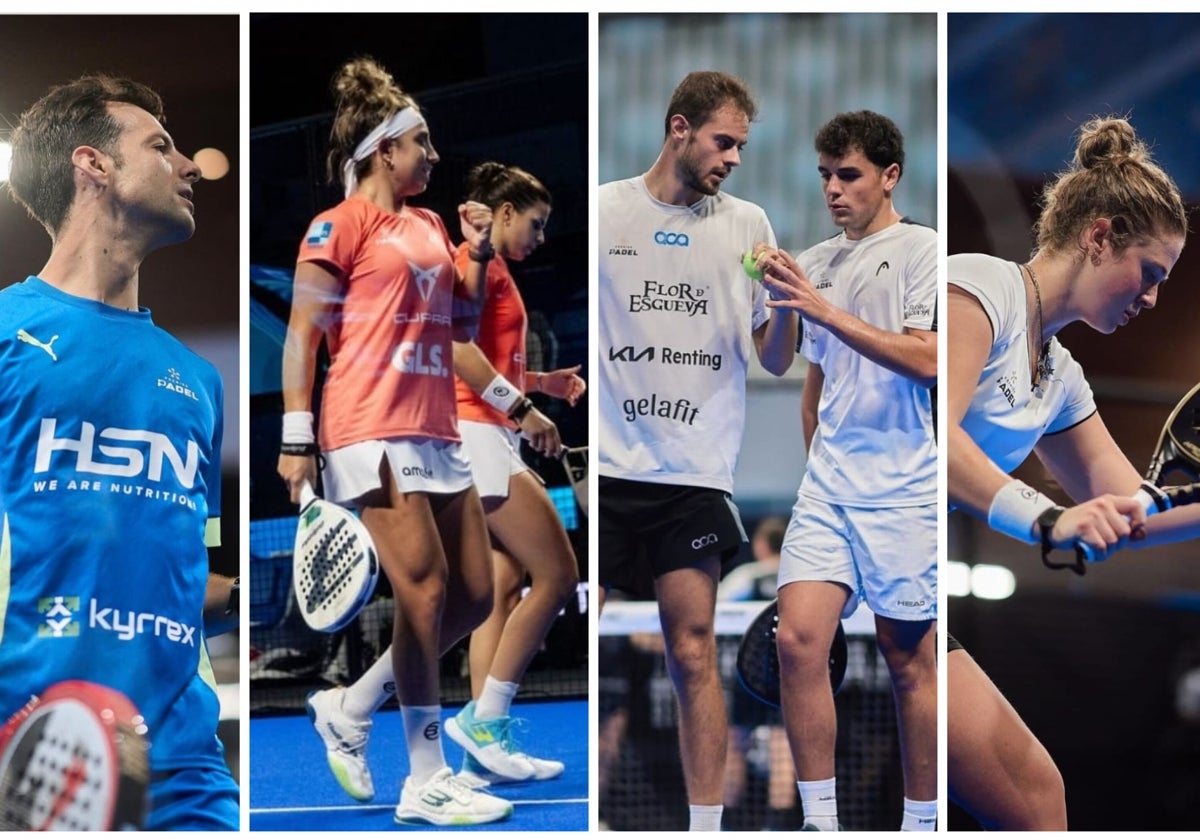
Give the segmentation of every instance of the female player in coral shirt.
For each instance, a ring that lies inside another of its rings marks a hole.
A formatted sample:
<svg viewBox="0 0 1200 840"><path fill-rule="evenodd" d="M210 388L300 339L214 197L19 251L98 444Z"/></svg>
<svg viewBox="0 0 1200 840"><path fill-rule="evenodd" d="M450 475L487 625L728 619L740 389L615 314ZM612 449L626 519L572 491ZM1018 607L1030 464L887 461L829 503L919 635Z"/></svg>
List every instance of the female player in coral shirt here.
<svg viewBox="0 0 1200 840"><path fill-rule="evenodd" d="M491 209L479 204L464 204L459 210L470 257L464 276L457 271L448 234L437 214L407 205L407 199L424 191L438 157L418 106L375 61L365 57L345 63L334 82L339 101L331 133L330 174L343 182L347 200L316 217L301 245L283 363L284 428L279 469L295 501L305 480L315 485L317 450L310 411L318 344L323 333L332 359L323 394L320 433L325 498L357 508L373 539L395 595L395 620L390 658L408 746L410 774L403 784L395 820L443 825L493 822L511 815L512 804L464 785L447 766L442 750L438 661L444 645L465 636L488 615L492 599L490 556L483 510L458 438L452 368L452 302L455 296L479 299L491 250ZM374 795L364 756L372 698L336 689L312 695L308 707L338 782L357 799Z"/></svg>
<svg viewBox="0 0 1200 840"><path fill-rule="evenodd" d="M491 241L497 255L488 265L486 293L477 342L455 343L459 424L492 537L495 603L490 617L472 634L469 659L474 700L446 724L447 733L466 751L462 776L471 781L513 781L554 778L563 772L563 763L535 758L519 751L511 736L510 706L524 672L539 649L556 616L575 591L578 581L577 561L561 521L539 478L521 461L518 434L527 438L534 449L554 458L562 447L555 425L533 407L525 394L535 390L576 403L586 387L577 367L546 372L527 372L525 356L527 319L524 303L504 260L523 260L544 242L544 231L551 209L550 193L536 178L521 169L491 162L477 165L468 176L467 199L490 207L493 214ZM469 245L461 244L455 260L460 270L469 264ZM530 593L522 600L520 589L527 571L531 577Z"/></svg>
<svg viewBox="0 0 1200 840"><path fill-rule="evenodd" d="M551 208L549 192L535 177L517 168L489 162L476 167L468 177L468 200L492 208L491 243L497 255L488 265L485 298L476 342L454 342L459 426L492 537L496 601L490 617L471 635L470 659L473 701L447 724L447 733L466 750L461 780L479 788L487 783L550 779L562 774L563 763L532 757L519 750L511 734L510 707L519 682L554 620L579 583L577 561L559 517L540 481L519 457L519 436L525 437L534 449L551 458L559 454L562 445L556 425L535 408L524 394L535 390L576 403L586 388L577 367L546 372L526 372L525 361L527 318L523 302L504 259L521 261L545 241L543 233ZM369 702L368 716L386 701L393 674L386 654L345 692L348 706ZM369 786L364 742L353 758L356 779ZM464 242L457 250L456 262L461 273L470 270L472 245ZM527 571L533 580L529 595L521 600L521 587Z"/></svg>

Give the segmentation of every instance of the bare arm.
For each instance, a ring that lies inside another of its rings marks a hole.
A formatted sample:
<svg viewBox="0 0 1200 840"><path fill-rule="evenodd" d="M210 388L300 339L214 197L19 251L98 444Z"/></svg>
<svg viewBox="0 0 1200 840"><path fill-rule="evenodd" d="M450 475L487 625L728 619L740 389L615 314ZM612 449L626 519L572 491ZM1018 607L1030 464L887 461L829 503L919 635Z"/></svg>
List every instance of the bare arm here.
<svg viewBox="0 0 1200 840"><path fill-rule="evenodd" d="M817 364L809 362L802 394L801 410L803 435L806 452L810 451L812 442L818 423L818 416L819 402L824 380L823 370Z"/></svg>
<svg viewBox="0 0 1200 840"><path fill-rule="evenodd" d="M763 284L773 291L775 298L766 304L777 312L785 309L798 311L805 319L822 325L845 344L872 361L924 387L933 387L937 381L937 337L936 332L906 328L902 333L895 333L875 327L852 314L836 307L817 291L796 262L786 251L776 249L765 254L758 263L764 272Z"/></svg>
<svg viewBox="0 0 1200 840"><path fill-rule="evenodd" d="M947 342L953 349L947 361L947 391L949 428L947 434L948 465L947 470L949 501L986 521L995 496L1012 481L979 447L961 427L993 342L992 326L978 299L951 284L948 291ZM1061 548L1071 548L1078 537L1093 546L1101 559L1124 545L1132 532L1145 522L1144 515L1129 496L1137 487L1136 473L1132 486L1118 495L1104 495L1094 498L1084 497L1084 501L1065 512L1055 525L1051 535L1051 544ZM1084 472L1084 465L1062 463L1059 469L1074 467L1076 472ZM1040 537L1038 526L1034 525L1028 538Z"/></svg>
<svg viewBox="0 0 1200 840"><path fill-rule="evenodd" d="M474 342L463 342L456 340L453 345L453 352L455 372L476 394L482 394L499 374L483 352ZM561 438L555 424L541 412L531 407L518 422L523 435L535 450L549 457L557 457L562 448Z"/></svg>
<svg viewBox="0 0 1200 840"><path fill-rule="evenodd" d="M492 255L494 251L490 239L493 221L491 209L479 202L467 201L460 205L458 209L461 232L471 252L482 255ZM469 260L465 274L459 278L466 292L466 299L481 309L486 291L486 275L488 260Z"/></svg>
<svg viewBox="0 0 1200 840"><path fill-rule="evenodd" d="M525 387L526 393L534 391L565 400L573 407L586 391L586 382L578 374L581 369L581 364L573 367L542 372L528 371L525 376Z"/></svg>
<svg viewBox="0 0 1200 840"><path fill-rule="evenodd" d="M317 353L329 314L339 293L341 280L326 267L315 262L302 262L297 267L294 283L292 304L283 351L282 389L285 412L311 411ZM288 485L292 501L298 502L300 486L305 481L316 487L316 460L314 456L281 455L278 462L278 472Z"/></svg>
<svg viewBox="0 0 1200 840"><path fill-rule="evenodd" d="M775 310L769 319L752 333L755 350L762 366L773 375L780 376L787 372L793 362L799 335L798 319L794 313L783 310Z"/></svg>
<svg viewBox="0 0 1200 840"><path fill-rule="evenodd" d="M1073 500L1088 499L1108 493L1123 496L1130 496L1140 487L1141 477L1114 440L1098 414L1094 414L1085 421L1062 433L1043 437L1034 451ZM1128 547L1139 548L1200 538L1200 505L1193 505L1148 518L1144 527L1145 538L1131 541Z"/></svg>
<svg viewBox="0 0 1200 840"><path fill-rule="evenodd" d="M222 634L236 628L239 622L239 614L236 610L227 614L234 578L209 573L203 612L204 633L207 638Z"/></svg>

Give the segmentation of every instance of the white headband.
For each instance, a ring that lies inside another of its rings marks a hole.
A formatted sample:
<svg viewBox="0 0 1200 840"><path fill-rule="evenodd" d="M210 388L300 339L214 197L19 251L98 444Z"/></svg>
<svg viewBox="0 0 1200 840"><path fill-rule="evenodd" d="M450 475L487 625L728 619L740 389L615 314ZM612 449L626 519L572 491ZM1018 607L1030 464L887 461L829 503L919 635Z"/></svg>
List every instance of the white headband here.
<svg viewBox="0 0 1200 840"><path fill-rule="evenodd" d="M355 174L357 164L371 156L383 140L397 137L415 128L426 125L423 116L413 107L407 107L394 114L374 129L360 142L353 155L343 163L343 179L345 186L345 196L349 197L354 191L358 183Z"/></svg>

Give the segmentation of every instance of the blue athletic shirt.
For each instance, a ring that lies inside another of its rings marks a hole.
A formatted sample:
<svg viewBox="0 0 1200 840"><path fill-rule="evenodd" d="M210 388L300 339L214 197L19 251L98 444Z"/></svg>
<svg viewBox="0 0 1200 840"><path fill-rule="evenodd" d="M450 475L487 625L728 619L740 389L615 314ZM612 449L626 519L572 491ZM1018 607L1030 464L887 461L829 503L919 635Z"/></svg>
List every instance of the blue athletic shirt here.
<svg viewBox="0 0 1200 840"><path fill-rule="evenodd" d="M147 721L152 771L192 767L224 768L222 747L216 737L219 708L202 630L202 613L209 566L206 546L218 544L223 387L217 370L153 323L149 309L130 312L65 293L34 277L0 291L0 721L54 682L80 678L114 687L130 697Z"/></svg>

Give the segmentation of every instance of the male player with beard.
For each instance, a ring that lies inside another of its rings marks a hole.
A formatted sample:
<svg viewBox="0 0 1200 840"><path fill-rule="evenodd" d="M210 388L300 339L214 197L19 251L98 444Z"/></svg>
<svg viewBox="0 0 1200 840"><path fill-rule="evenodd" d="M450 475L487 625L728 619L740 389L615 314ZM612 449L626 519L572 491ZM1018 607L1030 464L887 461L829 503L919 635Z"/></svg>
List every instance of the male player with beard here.
<svg viewBox="0 0 1200 840"><path fill-rule="evenodd" d="M768 313L765 290L745 275L740 259L753 243L775 243L772 229L762 208L721 192L721 185L738 164L758 107L742 80L721 72L693 72L676 87L666 113L664 142L658 159L646 174L600 187L599 313L601 405L599 464L601 593L615 587L634 597L658 600L668 665L678 702L680 742L692 830L719 830L728 723L717 667L713 617L721 562L734 556L746 537L730 497L744 423L746 370L752 353L776 376L785 372L793 360L798 334L797 317L785 310Z"/></svg>
<svg viewBox="0 0 1200 840"><path fill-rule="evenodd" d="M838 115L817 132L815 144L827 207L842 232L793 258L781 250L759 258L774 300L766 306L799 311L804 319L803 351L809 361L801 410L808 461L782 551L779 580L779 654L784 717L796 765L806 829L837 830L835 750L836 715L828 674L828 652L840 618L850 616L864 599L875 615L877 642L891 675L899 725L905 794L902 830L934 830L936 823L936 689L937 460L930 389L937 381L936 333L937 233L903 218L893 207L893 193L904 171L903 137L892 120L868 110Z"/></svg>
<svg viewBox="0 0 1200 840"><path fill-rule="evenodd" d="M223 387L216 369L154 324L149 310L138 306L140 264L154 250L189 239L195 230L191 189L201 173L164 131L161 98L146 86L124 79L93 75L53 89L22 116L12 139L11 192L48 231L54 245L40 273L0 292L0 481L0 721L55 682L79 678L113 687L132 699L147 724L151 776L148 830L237 830L239 795L217 739L218 701L204 636L227 628L232 580L209 575L207 547L219 544L220 462Z"/></svg>

